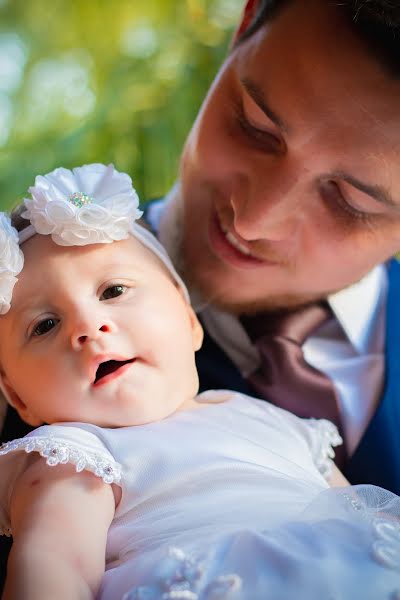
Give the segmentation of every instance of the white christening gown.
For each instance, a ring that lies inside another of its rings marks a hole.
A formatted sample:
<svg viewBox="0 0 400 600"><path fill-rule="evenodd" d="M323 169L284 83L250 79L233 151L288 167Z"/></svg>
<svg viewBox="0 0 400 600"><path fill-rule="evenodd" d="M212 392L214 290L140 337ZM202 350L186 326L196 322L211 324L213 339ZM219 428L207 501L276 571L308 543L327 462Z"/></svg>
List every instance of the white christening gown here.
<svg viewBox="0 0 400 600"><path fill-rule="evenodd" d="M11 533L8 508L13 482L24 465L28 452L37 451L52 465L69 462L75 464L78 471L85 469L122 488L122 497L109 531L106 553L106 570L98 597L102 600L343 600L400 600L400 498L375 486L358 486L330 490L326 481L331 466L332 446L340 442L335 426L324 420L304 420L262 401L231 392L213 391L199 395L198 401L204 403L199 409L178 413L162 421L142 426L110 429L79 423L66 423L41 427L24 438L5 444L0 451L0 527L3 533Z"/></svg>

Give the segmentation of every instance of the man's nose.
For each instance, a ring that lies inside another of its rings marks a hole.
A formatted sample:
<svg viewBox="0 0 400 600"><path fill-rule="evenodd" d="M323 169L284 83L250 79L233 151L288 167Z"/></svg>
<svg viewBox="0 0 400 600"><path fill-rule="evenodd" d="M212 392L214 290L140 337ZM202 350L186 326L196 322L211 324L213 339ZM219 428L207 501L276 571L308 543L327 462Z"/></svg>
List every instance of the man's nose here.
<svg viewBox="0 0 400 600"><path fill-rule="evenodd" d="M298 180L280 181L277 176L268 181L264 178L233 190L231 197L231 204L234 215L234 227L237 233L246 241L264 240L273 241L285 241L295 235L303 218L302 185Z"/></svg>
<svg viewBox="0 0 400 600"><path fill-rule="evenodd" d="M71 344L73 349L77 351L81 350L86 345L94 341L99 341L103 336L111 331L111 325L104 320L95 318L97 317L88 315L84 318L77 320L73 327L71 334Z"/></svg>

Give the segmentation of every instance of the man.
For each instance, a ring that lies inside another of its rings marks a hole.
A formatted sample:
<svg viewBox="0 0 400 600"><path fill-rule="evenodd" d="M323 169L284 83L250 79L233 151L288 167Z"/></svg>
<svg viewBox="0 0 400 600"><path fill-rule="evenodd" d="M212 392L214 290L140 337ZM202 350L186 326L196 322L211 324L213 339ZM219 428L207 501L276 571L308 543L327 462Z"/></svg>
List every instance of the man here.
<svg viewBox="0 0 400 600"><path fill-rule="evenodd" d="M390 1L249 0L230 52L206 98L187 141L181 161L180 182L164 203L149 206L146 218L158 232L191 286L200 316L208 334L198 362L203 387L225 387L252 392L256 389L245 380L261 367L262 357L244 328L245 316L308 305L327 298L334 317L312 332L302 346L308 365L328 376L334 387L346 450L345 471L352 483L371 482L400 493L400 395L398 347L400 332L397 304L400 267L392 258L400 248L400 9ZM306 416L303 397L294 395L294 412Z"/></svg>

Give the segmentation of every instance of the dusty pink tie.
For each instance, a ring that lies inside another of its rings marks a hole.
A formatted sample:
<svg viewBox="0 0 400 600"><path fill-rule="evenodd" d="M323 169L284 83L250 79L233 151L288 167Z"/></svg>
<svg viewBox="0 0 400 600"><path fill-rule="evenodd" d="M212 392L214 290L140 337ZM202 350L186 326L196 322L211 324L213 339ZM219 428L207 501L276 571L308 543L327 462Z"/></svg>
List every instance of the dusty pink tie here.
<svg viewBox="0 0 400 600"><path fill-rule="evenodd" d="M251 316L243 316L241 320L250 338L258 349L261 356L261 363L258 369L248 377L248 381L258 396L301 417L325 418L335 423L341 432L342 425L338 397L332 382L327 376L307 363L304 358L302 344L312 332L332 317L332 313L326 302L306 306L291 312L267 313ZM345 458L344 448L339 446L336 450L336 463L342 466Z"/></svg>

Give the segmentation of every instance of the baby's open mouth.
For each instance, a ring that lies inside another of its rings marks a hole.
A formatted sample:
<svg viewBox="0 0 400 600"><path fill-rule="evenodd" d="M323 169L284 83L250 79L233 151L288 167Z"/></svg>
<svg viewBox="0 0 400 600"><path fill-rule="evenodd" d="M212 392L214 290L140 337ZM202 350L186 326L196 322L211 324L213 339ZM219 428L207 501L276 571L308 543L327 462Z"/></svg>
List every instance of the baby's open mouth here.
<svg viewBox="0 0 400 600"><path fill-rule="evenodd" d="M128 359L124 361L111 360L100 363L97 369L95 378L94 383L95 384L100 380L118 370L125 365L133 362L135 360L133 359Z"/></svg>

